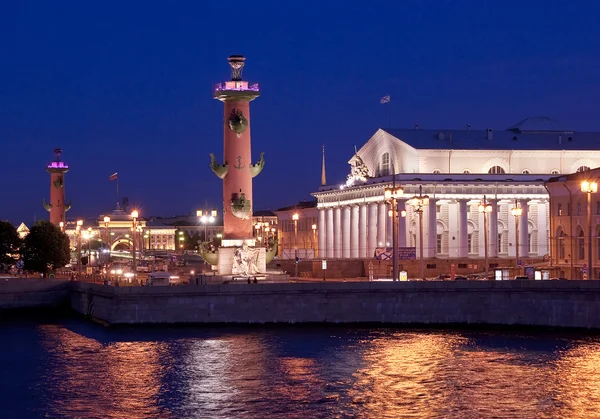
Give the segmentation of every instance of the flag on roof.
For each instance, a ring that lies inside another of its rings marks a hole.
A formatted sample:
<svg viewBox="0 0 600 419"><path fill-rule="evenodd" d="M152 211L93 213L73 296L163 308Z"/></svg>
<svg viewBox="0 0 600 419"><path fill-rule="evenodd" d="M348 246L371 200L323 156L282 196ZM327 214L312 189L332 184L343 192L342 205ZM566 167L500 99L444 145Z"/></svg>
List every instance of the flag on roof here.
<svg viewBox="0 0 600 419"><path fill-rule="evenodd" d="M380 103L383 104L392 102L391 101L391 96L389 95L387 95L385 96L380 99Z"/></svg>
<svg viewBox="0 0 600 419"><path fill-rule="evenodd" d="M110 181L115 180L119 179L118 178L118 172L116 172L110 176L109 179Z"/></svg>

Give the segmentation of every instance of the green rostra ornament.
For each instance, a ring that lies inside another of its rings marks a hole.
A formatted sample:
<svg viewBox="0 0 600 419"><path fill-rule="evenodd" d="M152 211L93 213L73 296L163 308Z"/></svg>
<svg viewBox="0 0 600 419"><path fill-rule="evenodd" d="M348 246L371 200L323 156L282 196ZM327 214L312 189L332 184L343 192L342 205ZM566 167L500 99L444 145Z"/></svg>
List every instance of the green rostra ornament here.
<svg viewBox="0 0 600 419"><path fill-rule="evenodd" d="M243 219L248 219L252 213L251 202L250 200L246 199L245 194L241 193L239 197L233 199L231 205L232 213L236 218Z"/></svg>
<svg viewBox="0 0 600 419"><path fill-rule="evenodd" d="M228 120L228 124L230 129L237 134L238 138L248 127L248 120L244 116L241 110L237 109L233 109L231 114Z"/></svg>

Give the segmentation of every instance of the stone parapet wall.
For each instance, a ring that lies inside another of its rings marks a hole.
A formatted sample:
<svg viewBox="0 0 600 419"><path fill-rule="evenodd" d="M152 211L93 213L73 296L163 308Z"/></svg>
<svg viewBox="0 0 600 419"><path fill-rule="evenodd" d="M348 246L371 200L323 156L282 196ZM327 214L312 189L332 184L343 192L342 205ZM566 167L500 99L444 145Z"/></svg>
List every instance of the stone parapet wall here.
<svg viewBox="0 0 600 419"><path fill-rule="evenodd" d="M355 323L410 324L476 324L590 328L600 328L600 281L432 281L428 282L373 282L262 284L241 284L159 287L110 287L96 284L72 283L71 302L73 310L109 324L163 323Z"/></svg>
<svg viewBox="0 0 600 419"><path fill-rule="evenodd" d="M56 307L69 301L69 281L65 280L57 279L25 278L0 278L0 310L7 309L51 308Z"/></svg>

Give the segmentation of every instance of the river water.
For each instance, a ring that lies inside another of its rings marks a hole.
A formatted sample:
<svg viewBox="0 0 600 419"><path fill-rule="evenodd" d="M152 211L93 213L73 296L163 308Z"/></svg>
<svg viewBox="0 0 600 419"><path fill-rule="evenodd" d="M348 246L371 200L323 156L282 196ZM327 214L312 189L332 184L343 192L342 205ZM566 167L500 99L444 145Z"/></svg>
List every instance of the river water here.
<svg viewBox="0 0 600 419"><path fill-rule="evenodd" d="M0 320L0 418L54 417L117 418L355 418L591 418L600 417L600 337L523 332L450 331L336 326L135 328L108 329L79 320L66 318L44 320L18 319Z"/></svg>

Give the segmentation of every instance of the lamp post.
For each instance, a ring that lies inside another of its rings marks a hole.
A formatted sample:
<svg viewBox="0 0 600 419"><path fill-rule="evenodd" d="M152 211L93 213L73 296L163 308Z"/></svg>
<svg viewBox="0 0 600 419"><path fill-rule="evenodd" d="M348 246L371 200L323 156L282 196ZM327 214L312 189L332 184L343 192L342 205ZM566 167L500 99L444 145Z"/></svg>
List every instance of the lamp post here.
<svg viewBox="0 0 600 419"><path fill-rule="evenodd" d="M104 218L105 231L106 235L107 255L107 262L111 261L110 260L111 247L110 244L110 238L109 229L110 217L106 216Z"/></svg>
<svg viewBox="0 0 600 419"><path fill-rule="evenodd" d="M61 232L64 232L64 222L62 221L59 222L59 227Z"/></svg>
<svg viewBox="0 0 600 419"><path fill-rule="evenodd" d="M136 253L136 238L135 238L137 226L137 220L139 216L139 212L137 210L133 210L131 214L132 218L132 249L133 271L133 275L135 276L137 272Z"/></svg>
<svg viewBox="0 0 600 419"><path fill-rule="evenodd" d="M317 226L316 224L312 224L311 229L312 227L313 239L312 243L313 249L313 258L315 258L317 257L316 240L316 234Z"/></svg>
<svg viewBox="0 0 600 419"><path fill-rule="evenodd" d="M420 256L420 273L421 279L425 279L424 269L423 230L423 214L425 207L429 205L429 199L428 195L422 195L422 184L419 187L419 195L415 195L411 200L410 204L414 207L415 212L417 212L419 217L419 234ZM435 233L430 232L431 235Z"/></svg>
<svg viewBox="0 0 600 419"><path fill-rule="evenodd" d="M77 220L75 233L77 237L77 253L78 251L77 264L78 275L80 278L81 274L81 229L83 224L83 220Z"/></svg>
<svg viewBox="0 0 600 419"><path fill-rule="evenodd" d="M593 271L592 246L592 232L591 209L591 193L597 193L598 189L598 185L596 182L584 181L581 184L581 191L587 194L587 216L588 238L588 270L589 274L588 278L593 280Z"/></svg>
<svg viewBox="0 0 600 419"><path fill-rule="evenodd" d="M299 213L295 213L292 215L292 219L294 222L294 244L295 264L295 276L297 279L298 275L298 258L297 237L297 225L299 217Z"/></svg>
<svg viewBox="0 0 600 419"><path fill-rule="evenodd" d="M398 198L403 196L403 189L400 187L397 188L395 182L395 176L394 174L392 188L385 188L384 193L384 200L392 207L389 214L392 218L392 275L393 281L398 281L398 207Z"/></svg>
<svg viewBox="0 0 600 419"><path fill-rule="evenodd" d="M485 194L482 202L479 206L478 209L480 213L483 213L484 220L484 224L483 228L484 232L484 250L485 260L484 258L486 280L489 279L489 275L488 252L488 241L487 214L492 213L492 205L487 202Z"/></svg>
<svg viewBox="0 0 600 419"><path fill-rule="evenodd" d="M517 275L520 274L519 255L519 218L522 214L522 208L518 207L516 199L515 200L515 206L511 209L511 213L515 218L515 224L516 238L515 242L516 246L516 271Z"/></svg>
<svg viewBox="0 0 600 419"><path fill-rule="evenodd" d="M93 235L92 231L92 227L88 227L87 232L88 230L88 266L91 266L91 242Z"/></svg>
<svg viewBox="0 0 600 419"><path fill-rule="evenodd" d="M207 224L215 222L217 215L217 210L197 210L197 218L198 216L200 222L204 225L204 241L208 243L207 230Z"/></svg>

